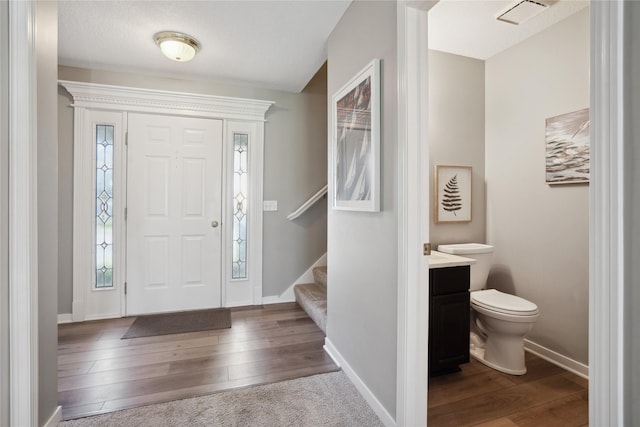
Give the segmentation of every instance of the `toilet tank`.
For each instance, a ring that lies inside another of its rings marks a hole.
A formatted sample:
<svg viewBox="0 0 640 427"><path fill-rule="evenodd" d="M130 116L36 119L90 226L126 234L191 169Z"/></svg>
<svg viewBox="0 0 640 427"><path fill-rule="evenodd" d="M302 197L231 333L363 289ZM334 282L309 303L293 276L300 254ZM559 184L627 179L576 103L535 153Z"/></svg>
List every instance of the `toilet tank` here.
<svg viewBox="0 0 640 427"><path fill-rule="evenodd" d="M493 246L484 244L474 243L463 243L461 244L447 244L438 246L438 251L446 253L465 257L475 259L476 263L472 265L470 269L470 291L485 289L488 276L490 270L493 253Z"/></svg>

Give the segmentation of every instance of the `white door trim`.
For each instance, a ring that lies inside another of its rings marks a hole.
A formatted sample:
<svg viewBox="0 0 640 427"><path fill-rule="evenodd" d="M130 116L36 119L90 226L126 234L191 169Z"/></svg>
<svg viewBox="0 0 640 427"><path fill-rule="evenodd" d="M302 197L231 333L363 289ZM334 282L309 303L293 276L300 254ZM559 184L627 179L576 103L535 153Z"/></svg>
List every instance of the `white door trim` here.
<svg viewBox="0 0 640 427"><path fill-rule="evenodd" d="M591 21L591 166L590 201L589 348L589 424L594 425L622 426L630 423L625 418L625 407L633 404L629 395L625 395L624 382L628 374L625 370L624 355L624 345L630 334L624 330L624 321L625 265L625 242L630 230L625 230L624 181L629 174L623 158L624 150L624 19L625 3L616 1L591 1Z"/></svg>
<svg viewBox="0 0 640 427"><path fill-rule="evenodd" d="M9 84L8 71L9 57L8 2L0 2L0 425L9 425L9 404L10 400L9 383L9 278L8 270L9 260L8 248L9 244L8 206L9 202L8 182L9 175L8 171L9 135L8 129L9 115Z"/></svg>
<svg viewBox="0 0 640 427"><path fill-rule="evenodd" d="M36 53L36 23L35 4L30 1L8 1L9 25L9 122L9 224L9 360L10 367L9 382L9 425L30 426L38 425L38 300L37 213L37 126Z"/></svg>
<svg viewBox="0 0 640 427"><path fill-rule="evenodd" d="M422 244L429 241L429 210L430 176L427 114L428 108L428 63L427 16L428 11L438 1L400 1L397 8L398 54L398 128L399 170L404 172L400 177L399 203L398 292L398 332L396 426L415 426L426 425L428 376L427 367L428 343L428 310L429 306L428 259L422 255Z"/></svg>
<svg viewBox="0 0 640 427"><path fill-rule="evenodd" d="M193 117L241 121L254 124L256 128L256 156L251 164L251 174L257 179L255 195L261 199L253 204L255 208L262 207L263 130L266 112L274 102L269 101L235 98L135 88L69 81L58 82L73 96L74 118L74 141L82 141L82 135L91 132L88 116L89 111L98 110L151 113L175 116ZM93 239L92 219L93 201L90 196L93 190L87 187L93 180L93 170L90 162L83 161L87 156L87 150L93 150L89 145L75 142L74 147L74 157L73 288L72 316L74 321L86 321L84 294L85 284L93 282L93 261L91 247ZM258 259L254 260L253 275L254 301L262 297L262 208L254 212L253 232L249 245L250 254L259 254ZM123 259L121 255L114 255L114 259ZM227 260L223 245L223 260ZM124 305L121 305L121 315L124 315ZM222 304L226 307L227 301L223 299Z"/></svg>

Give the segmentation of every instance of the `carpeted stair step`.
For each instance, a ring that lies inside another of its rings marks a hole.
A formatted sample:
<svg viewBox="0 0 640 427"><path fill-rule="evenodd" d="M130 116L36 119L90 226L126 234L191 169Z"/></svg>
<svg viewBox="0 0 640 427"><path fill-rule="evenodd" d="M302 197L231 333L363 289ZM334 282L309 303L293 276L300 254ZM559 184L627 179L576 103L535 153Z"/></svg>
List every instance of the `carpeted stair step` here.
<svg viewBox="0 0 640 427"><path fill-rule="evenodd" d="M313 270L313 274L315 282L325 287L326 289L327 283L327 269L326 265L321 267L315 267Z"/></svg>
<svg viewBox="0 0 640 427"><path fill-rule="evenodd" d="M294 292L296 301L301 307L326 335L327 307L327 272L326 267L318 267L313 269L314 278L317 283L301 284L294 286Z"/></svg>

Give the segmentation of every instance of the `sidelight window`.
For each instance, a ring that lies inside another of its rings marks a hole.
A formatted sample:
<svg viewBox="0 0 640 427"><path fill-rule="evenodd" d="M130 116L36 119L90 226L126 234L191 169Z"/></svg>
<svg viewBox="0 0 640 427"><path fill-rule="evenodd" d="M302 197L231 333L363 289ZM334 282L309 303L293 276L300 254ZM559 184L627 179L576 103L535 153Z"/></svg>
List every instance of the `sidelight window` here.
<svg viewBox="0 0 640 427"><path fill-rule="evenodd" d="M95 288L110 288L114 286L113 277L113 174L114 152L114 125L96 125L96 174L95 197L96 206L95 229L96 255Z"/></svg>

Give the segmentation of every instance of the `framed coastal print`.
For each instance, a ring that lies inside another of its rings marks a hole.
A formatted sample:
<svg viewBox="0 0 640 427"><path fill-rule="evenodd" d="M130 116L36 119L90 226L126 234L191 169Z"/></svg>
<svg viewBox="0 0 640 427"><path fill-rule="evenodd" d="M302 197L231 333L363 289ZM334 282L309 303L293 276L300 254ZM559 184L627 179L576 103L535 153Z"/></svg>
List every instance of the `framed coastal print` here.
<svg viewBox="0 0 640 427"><path fill-rule="evenodd" d="M472 191L472 168L467 166L455 166L437 165L435 168L435 201L434 206L436 223L470 222L472 211L471 201Z"/></svg>
<svg viewBox="0 0 640 427"><path fill-rule="evenodd" d="M379 212L380 208L380 60L375 59L332 96L332 130L333 154L332 158L333 180L333 208L341 210Z"/></svg>
<svg viewBox="0 0 640 427"><path fill-rule="evenodd" d="M546 119L546 184L563 184L588 183L590 172L590 121L589 108Z"/></svg>

